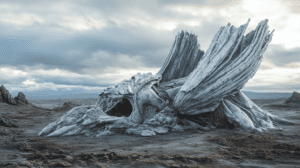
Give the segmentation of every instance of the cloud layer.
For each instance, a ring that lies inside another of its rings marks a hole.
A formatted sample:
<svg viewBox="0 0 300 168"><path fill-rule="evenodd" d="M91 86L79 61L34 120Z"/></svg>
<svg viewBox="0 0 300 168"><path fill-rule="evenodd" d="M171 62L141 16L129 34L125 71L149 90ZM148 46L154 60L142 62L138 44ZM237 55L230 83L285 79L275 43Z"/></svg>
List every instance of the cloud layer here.
<svg viewBox="0 0 300 168"><path fill-rule="evenodd" d="M2 0L0 6L0 82L13 91L72 90L79 88L85 91L98 92L104 87L115 84L130 77L138 72L158 72L168 54L177 33L183 29L196 34L202 50L207 49L213 37L220 27L225 25L229 22L237 27L246 22L248 18L252 20L246 33L255 28L259 21L268 18L270 30L275 29L273 40L268 49L261 67L254 78L246 85L245 90L272 91L291 91L299 89L300 76L298 75L300 63L298 55L300 48L300 27L298 23L300 19L299 10L300 3L293 1L274 0L212 1L186 0L170 1L166 0L146 1L109 1L105 2L93 0L80 1L62 0L41 1L31 0L24 1L16 0Z"/></svg>

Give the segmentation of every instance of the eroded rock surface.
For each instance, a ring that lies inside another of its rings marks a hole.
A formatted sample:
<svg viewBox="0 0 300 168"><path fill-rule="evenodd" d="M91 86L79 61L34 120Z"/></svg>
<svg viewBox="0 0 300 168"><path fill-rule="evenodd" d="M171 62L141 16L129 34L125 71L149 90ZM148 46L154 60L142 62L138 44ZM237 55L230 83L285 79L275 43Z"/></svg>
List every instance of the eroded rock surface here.
<svg viewBox="0 0 300 168"><path fill-rule="evenodd" d="M27 100L25 95L21 92L19 92L17 97L14 98L15 103L18 105L25 105L29 104L28 100Z"/></svg>
<svg viewBox="0 0 300 168"><path fill-rule="evenodd" d="M285 101L286 104L296 106L300 106L300 93L294 91L292 96Z"/></svg>
<svg viewBox="0 0 300 168"><path fill-rule="evenodd" d="M2 99L1 101L6 103L15 105L16 104L15 101L11 96L11 95L7 89L2 85L1 84L0 89Z"/></svg>
<svg viewBox="0 0 300 168"><path fill-rule="evenodd" d="M53 108L54 111L68 111L77 106L80 106L80 104L69 101L65 102L63 102L65 103L61 106Z"/></svg>
<svg viewBox="0 0 300 168"><path fill-rule="evenodd" d="M18 127L17 123L13 120L10 118L0 115L0 126L11 127Z"/></svg>
<svg viewBox="0 0 300 168"><path fill-rule="evenodd" d="M14 98L12 98L12 97L8 90L2 85L0 87L0 102L3 102L8 104L22 106L22 105L26 105L30 104L26 98L26 96L21 92L20 92L17 94L19 95Z"/></svg>

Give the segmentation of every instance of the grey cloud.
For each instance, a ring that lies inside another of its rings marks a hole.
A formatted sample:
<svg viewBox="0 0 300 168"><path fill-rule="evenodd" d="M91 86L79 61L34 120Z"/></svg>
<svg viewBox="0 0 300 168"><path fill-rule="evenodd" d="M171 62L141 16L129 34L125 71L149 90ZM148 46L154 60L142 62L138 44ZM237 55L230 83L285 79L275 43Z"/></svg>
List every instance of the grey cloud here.
<svg viewBox="0 0 300 168"><path fill-rule="evenodd" d="M300 62L300 58L299 55L300 51L300 47L293 48L289 49L287 49L282 45L280 45L270 44L265 54L265 58L267 58L273 61L274 64L278 66L284 66L287 64L294 62Z"/></svg>
<svg viewBox="0 0 300 168"><path fill-rule="evenodd" d="M83 10L95 10L105 17L108 27L99 30L93 29L81 32L72 31L58 24L53 20L46 23L41 23L37 22L31 26L24 27L20 29L5 25L0 25L0 66L10 65L22 70L28 70L29 65L32 70L43 69L47 70L57 68L81 74L87 73L86 69L97 69L96 73L104 73L107 67L122 68L135 68L139 66L147 68L160 68L168 55L177 34L182 30L195 33L199 38L199 42L202 50L206 51L212 39L221 26L227 25L227 21L220 16L216 19L203 21L199 27L193 27L181 24L173 31L159 31L150 27L142 26L135 26L128 24L118 25L111 17L125 14L132 15L139 15L139 11L145 12L155 18L165 18L177 21L188 19L198 19L194 16L181 14L166 10L162 10L165 6L183 4L194 4L200 6L212 6L216 7L227 4L231 1L222 1L222 3L216 3L208 0L202 1L117 1L99 1L93 0L81 1L24 1L10 0L1 2L14 3L25 7L36 6L44 7L48 4L59 2L68 2L83 8ZM39 83L48 82L52 82L56 84L68 84L92 86L106 86L105 81L99 81L89 77L71 78L58 78L39 75L37 74L32 76ZM46 14L36 11L38 15L44 16ZM130 13L132 8L138 13ZM25 79L20 80L14 82L21 82Z"/></svg>
<svg viewBox="0 0 300 168"><path fill-rule="evenodd" d="M230 3L234 1L230 0L215 1L207 0L159 0L157 1L161 4L169 4L167 5L172 4L194 4L206 6L210 6L217 7L229 4Z"/></svg>
<svg viewBox="0 0 300 168"><path fill-rule="evenodd" d="M43 5L51 3L61 2L65 0L1 0L1 3L7 3L16 4L20 4L24 6L39 5Z"/></svg>
<svg viewBox="0 0 300 168"><path fill-rule="evenodd" d="M84 1L78 0L74 1L70 1L76 3L82 6L96 8L101 10L109 14L114 13L125 12L129 8L139 8L149 12L154 13L161 10L164 7L168 5L179 5L177 4L184 5L182 4L187 5L191 4L201 6L207 6L218 7L229 4L230 3L234 1L232 0L213 1L209 0L151 0L147 1L131 0L132 1L124 0L113 0L102 2L104 1L90 0L86 0Z"/></svg>
<svg viewBox="0 0 300 168"><path fill-rule="evenodd" d="M197 16L193 16L189 14L178 13L164 8L166 7L177 5L191 5L201 7L207 6L211 7L215 7L217 8L223 6L229 5L233 0L212 1L210 0L153 0L147 1L133 0L127 1L129 0L113 0L102 2L104 1L90 0L83 1L79 0L73 1L68 1L83 7L95 10L100 11L103 16L108 18L116 16L123 16L121 15L130 16L138 16L142 13L139 12L145 13L149 15L154 18L163 18L176 20L199 19ZM106 20L110 25L114 25L116 23L111 20Z"/></svg>
<svg viewBox="0 0 300 168"><path fill-rule="evenodd" d="M6 77L1 77L0 80L0 84L11 84L15 82L16 81L12 82L11 80L4 78Z"/></svg>
<svg viewBox="0 0 300 168"><path fill-rule="evenodd" d="M279 84L267 86L257 86L247 87L247 86L242 89L246 91L265 92L291 92L296 90L300 90L299 84L293 84L287 83L285 84Z"/></svg>
<svg viewBox="0 0 300 168"><path fill-rule="evenodd" d="M146 66L159 68L160 67L161 67L168 55L176 36L178 32L185 31L192 33L198 36L198 42L200 45L200 49L204 51L206 51L214 36L217 32L221 26L224 26L223 22L221 22L217 20L213 20L211 21L203 21L201 25L196 27L188 26L182 24L178 25L178 27L170 33L167 35L168 41L168 42L164 48L163 49L165 50L158 50L153 52L143 53L144 57L142 57L144 63L145 61L146 65Z"/></svg>
<svg viewBox="0 0 300 168"><path fill-rule="evenodd" d="M32 38L26 37L28 42L22 42L23 38L20 36L16 37L12 36L5 38L1 38L0 41L3 45L0 46L0 64L4 65L8 64L18 67L24 65L28 65L43 64L50 68L51 67L55 68L56 67L68 69L73 71L80 72L80 69L89 65L81 65L82 61L90 58L92 54L100 50L113 54L120 53L132 56L139 55L153 51L159 50L165 47L164 42L157 41L145 33L145 35L141 34L137 35L130 31L133 30L125 30L115 27L117 28L111 28L107 30L94 31L84 34L76 35L72 38L68 37L56 40L52 42L41 42L40 39L50 37L51 39L51 35L43 31L37 31L35 32L41 36L38 38ZM25 34L28 32L25 30L20 30ZM72 51L77 51L77 54L72 53Z"/></svg>
<svg viewBox="0 0 300 168"><path fill-rule="evenodd" d="M91 86L102 87L106 87L110 85L106 83L104 82L106 81L99 81L99 80L94 78L90 76L84 77L61 77L51 76L47 76L47 78L44 77L40 75L32 75L32 77L36 79L35 82L38 83L51 83L63 85L76 85Z"/></svg>
<svg viewBox="0 0 300 168"><path fill-rule="evenodd" d="M122 29L118 27L96 31L96 30L78 35L74 34L72 38L66 35L62 35L62 39L57 39L52 42L42 42L40 40L51 36L51 34L41 31L36 31L40 38L32 38L26 37L27 43L19 43L5 39L1 40L9 46L8 54L6 54L11 56L0 62L3 65L9 64L20 69L27 70L29 65L33 70L40 69L47 70L57 68L81 74L89 73L95 75L105 73L106 67L125 68L135 68L139 67L152 68L160 68L165 60L173 43L176 34L182 30L192 30L199 37L202 50L206 50L210 42L222 23L213 21L211 22L206 21L199 27L190 27L183 25L179 25L178 28L171 32L150 32L147 30L138 34L133 33L138 29L129 26ZM70 77L63 78L39 75L31 75L37 83L52 82L55 84L92 86L105 87L109 85L105 81L101 81L88 77L78 77L74 78ZM21 83L27 79L14 80L15 83ZM85 69L98 69L95 71L85 71ZM96 53L98 53L98 59L93 59L93 55L97 57ZM26 29L22 31L26 35ZM4 58L5 54L0 57Z"/></svg>
<svg viewBox="0 0 300 168"><path fill-rule="evenodd" d="M92 54L100 50L105 51L113 55L122 54L139 57L146 67L160 67L167 56L173 42L176 34L182 30L192 30L195 34L199 35L201 45L206 49L212 38L222 24L222 23L215 20L211 22L205 22L199 27L191 27L184 25L180 25L172 32L161 32L145 27L136 27L126 24L120 27L108 17L107 20L109 27L99 30L92 30L85 32L69 34L61 32L55 32L50 28L65 29L54 23L48 24L35 23L35 25L21 29L21 30L10 27L7 35L8 27L0 25L0 30L3 29L5 33L0 33L1 38L0 42L4 44L0 49L1 65L9 64L18 67L24 65L28 65L32 66L38 64L44 64L46 68L60 68L70 70L81 74L81 68L87 68L88 65L82 65L83 61L92 57ZM164 5L175 4L178 2L158 1L157 3L141 1L133 1L131 4L126 1L109 1L105 2L97 1L67 1L81 6L90 8L97 8L105 14L111 14L107 11L115 12L116 14L126 12L127 9L136 8L144 11L151 10L153 15L158 15L162 14L161 9ZM32 3L35 1L24 1L19 4L28 5L42 5L45 3L51 3L51 1L40 1L36 4ZM178 14L170 13L163 17L177 18ZM209 1L197 1L198 4L204 4ZM72 54L73 51L78 51L78 54ZM19 1L9 1L9 3L15 3ZM188 16L181 16L182 19ZM53 3L58 2L64 1L54 1ZM98 67L100 69L106 67Z"/></svg>

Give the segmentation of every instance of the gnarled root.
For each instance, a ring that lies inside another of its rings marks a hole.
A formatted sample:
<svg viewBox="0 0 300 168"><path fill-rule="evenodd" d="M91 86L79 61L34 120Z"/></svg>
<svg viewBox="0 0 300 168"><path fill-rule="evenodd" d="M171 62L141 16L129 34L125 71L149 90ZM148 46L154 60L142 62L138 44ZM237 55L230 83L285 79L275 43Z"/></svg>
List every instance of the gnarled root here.
<svg viewBox="0 0 300 168"><path fill-rule="evenodd" d="M285 124L294 124L293 122L285 119L283 119L271 114L268 112L261 109L240 91L234 95L230 96L223 100L219 107L217 109L224 113L225 117L228 121L236 126L246 130L252 130L252 129L256 130L260 132L264 131L268 129L275 129L273 122L279 122Z"/></svg>

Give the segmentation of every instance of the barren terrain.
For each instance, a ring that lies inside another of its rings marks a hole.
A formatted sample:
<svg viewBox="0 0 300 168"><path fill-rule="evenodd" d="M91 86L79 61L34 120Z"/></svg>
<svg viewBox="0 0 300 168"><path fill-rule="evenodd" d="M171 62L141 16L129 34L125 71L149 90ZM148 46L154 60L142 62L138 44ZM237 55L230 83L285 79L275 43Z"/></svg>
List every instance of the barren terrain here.
<svg viewBox="0 0 300 168"><path fill-rule="evenodd" d="M164 134L151 137L140 137L129 135L112 135L100 137L87 137L83 136L61 137L38 137L37 135L43 128L63 115L70 107L66 108L60 108L65 101L71 101L78 105L81 104L94 104L97 99L73 99L71 100L61 99L55 100L31 100L29 101L37 106L14 106L3 103L0 103L0 114L15 120L19 127L16 128L0 126L0 167L105 167L109 168L138 167L143 167L147 168L156 167L253 167L286 167L290 168L295 167L300 167L300 108L295 108L284 105L284 99L260 99L254 100L260 107L275 115L289 119L297 123L296 125L276 125L284 130L271 130L261 133L236 129L216 129L208 131L193 130L182 132ZM59 110L52 110L46 108L53 108L57 106Z"/></svg>

